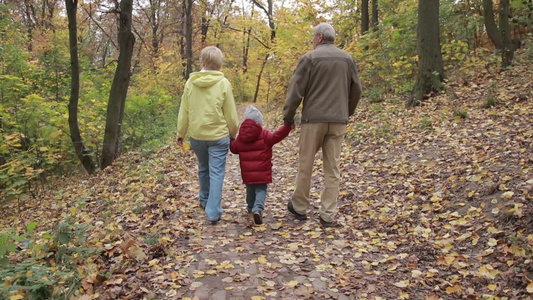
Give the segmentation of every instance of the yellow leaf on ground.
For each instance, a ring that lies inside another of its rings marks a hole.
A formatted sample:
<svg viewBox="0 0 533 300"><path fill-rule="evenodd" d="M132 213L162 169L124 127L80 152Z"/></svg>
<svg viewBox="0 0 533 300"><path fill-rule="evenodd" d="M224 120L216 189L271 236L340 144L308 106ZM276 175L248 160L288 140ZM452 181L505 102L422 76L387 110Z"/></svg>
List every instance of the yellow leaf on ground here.
<svg viewBox="0 0 533 300"><path fill-rule="evenodd" d="M491 291L494 291L497 287L498 286L494 284L490 284L486 287Z"/></svg>
<svg viewBox="0 0 533 300"><path fill-rule="evenodd" d="M412 270L412 272L411 276L414 278L419 278L422 274L422 272L418 270Z"/></svg>
<svg viewBox="0 0 533 300"><path fill-rule="evenodd" d="M476 245L478 242L480 238L481 237L477 234L475 233L473 234L472 245Z"/></svg>
<svg viewBox="0 0 533 300"><path fill-rule="evenodd" d="M533 294L533 282L530 282L527 286L527 292Z"/></svg>
<svg viewBox="0 0 533 300"><path fill-rule="evenodd" d="M463 290L462 289L460 285L455 285L453 286L454 287L450 286L446 288L446 293L449 294L455 293L459 293Z"/></svg>
<svg viewBox="0 0 533 300"><path fill-rule="evenodd" d="M266 264L267 262L266 258L264 257L266 256L261 256L258 258L258 262L262 264Z"/></svg>
<svg viewBox="0 0 533 300"><path fill-rule="evenodd" d="M298 281L294 280L293 280L288 283L287 284L288 287L292 288L296 287L299 283Z"/></svg>
<svg viewBox="0 0 533 300"><path fill-rule="evenodd" d="M504 193L503 192L502 197L506 199L510 199L514 194L514 192L508 191Z"/></svg>

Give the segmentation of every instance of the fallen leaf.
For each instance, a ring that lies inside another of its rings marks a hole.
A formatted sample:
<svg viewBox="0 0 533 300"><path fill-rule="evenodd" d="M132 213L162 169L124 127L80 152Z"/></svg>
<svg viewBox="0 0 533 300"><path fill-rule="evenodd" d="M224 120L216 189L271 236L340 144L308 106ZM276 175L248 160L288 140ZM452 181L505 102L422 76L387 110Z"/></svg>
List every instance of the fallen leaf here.
<svg viewBox="0 0 533 300"><path fill-rule="evenodd" d="M409 284L409 280L403 280L405 281L400 281L393 284L397 287L402 288L403 288L407 287Z"/></svg>
<svg viewBox="0 0 533 300"><path fill-rule="evenodd" d="M448 286L446 289L446 293L448 294L459 293L463 290L462 289L460 285L455 285L453 286Z"/></svg>
<svg viewBox="0 0 533 300"><path fill-rule="evenodd" d="M530 282L527 286L527 291L528 293L532 293L533 295L533 282Z"/></svg>

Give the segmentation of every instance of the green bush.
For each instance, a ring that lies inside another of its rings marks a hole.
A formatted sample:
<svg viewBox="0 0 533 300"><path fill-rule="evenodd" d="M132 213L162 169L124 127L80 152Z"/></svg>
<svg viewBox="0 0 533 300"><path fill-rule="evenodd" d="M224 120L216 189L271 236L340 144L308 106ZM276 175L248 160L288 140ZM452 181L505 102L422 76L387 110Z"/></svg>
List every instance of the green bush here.
<svg viewBox="0 0 533 300"><path fill-rule="evenodd" d="M18 236L11 227L0 234L0 299L22 294L25 299L48 299L53 298L66 299L79 288L81 281L78 270L79 263L94 253L97 249L86 246L86 237L87 225L73 224L69 218L58 224L53 234L43 233L38 236L42 240L38 243L33 242L37 235L33 233L38 223L32 222L27 227L27 233ZM17 251L19 245L17 257L17 261L9 262L9 255Z"/></svg>
<svg viewBox="0 0 533 300"><path fill-rule="evenodd" d="M377 103L382 102L384 101L383 94L384 94L383 89L382 87L372 86L366 91L365 92L369 102L372 103Z"/></svg>

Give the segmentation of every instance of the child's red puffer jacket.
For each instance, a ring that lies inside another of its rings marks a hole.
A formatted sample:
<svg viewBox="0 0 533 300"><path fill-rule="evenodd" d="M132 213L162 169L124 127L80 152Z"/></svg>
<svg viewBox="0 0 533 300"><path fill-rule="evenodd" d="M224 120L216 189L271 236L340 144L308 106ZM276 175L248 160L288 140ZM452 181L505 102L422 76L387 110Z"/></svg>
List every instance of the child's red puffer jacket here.
<svg viewBox="0 0 533 300"><path fill-rule="evenodd" d="M231 152L235 154L239 154L241 173L244 184L248 185L253 184L267 184L272 182L272 146L284 139L290 132L292 126L285 125L281 127L274 133L262 128L259 124L250 119L246 119L241 125L237 138L231 141L230 148Z"/></svg>

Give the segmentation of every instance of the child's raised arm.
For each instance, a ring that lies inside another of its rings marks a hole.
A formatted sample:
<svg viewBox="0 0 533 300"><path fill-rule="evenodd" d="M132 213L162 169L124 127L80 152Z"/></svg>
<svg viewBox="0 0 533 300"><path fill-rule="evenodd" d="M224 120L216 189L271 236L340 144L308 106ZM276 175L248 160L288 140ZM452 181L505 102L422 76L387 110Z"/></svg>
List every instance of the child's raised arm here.
<svg viewBox="0 0 533 300"><path fill-rule="evenodd" d="M275 144L280 142L281 141L286 137L287 137L290 132L292 128L292 126L288 125L283 125L276 131L274 133L270 132L266 135L265 141L267 145L271 147Z"/></svg>

